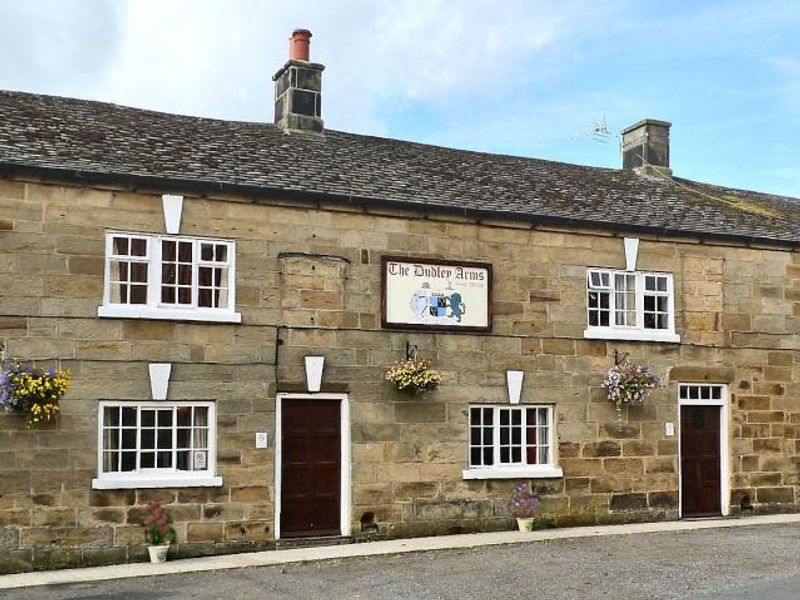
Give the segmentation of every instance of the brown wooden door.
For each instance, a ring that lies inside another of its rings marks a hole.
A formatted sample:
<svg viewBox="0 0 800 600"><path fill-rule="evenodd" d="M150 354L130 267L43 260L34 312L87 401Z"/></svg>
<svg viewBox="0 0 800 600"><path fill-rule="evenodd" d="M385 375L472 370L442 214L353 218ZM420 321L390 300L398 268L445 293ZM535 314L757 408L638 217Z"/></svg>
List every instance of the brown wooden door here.
<svg viewBox="0 0 800 600"><path fill-rule="evenodd" d="M292 400L282 400L281 512L280 517L280 534L282 538L336 535L341 534L340 511L341 485L340 402L328 400Z"/></svg>
<svg viewBox="0 0 800 600"><path fill-rule="evenodd" d="M681 457L681 479L682 517L721 515L720 478L720 406L682 406L681 411L680 435Z"/></svg>

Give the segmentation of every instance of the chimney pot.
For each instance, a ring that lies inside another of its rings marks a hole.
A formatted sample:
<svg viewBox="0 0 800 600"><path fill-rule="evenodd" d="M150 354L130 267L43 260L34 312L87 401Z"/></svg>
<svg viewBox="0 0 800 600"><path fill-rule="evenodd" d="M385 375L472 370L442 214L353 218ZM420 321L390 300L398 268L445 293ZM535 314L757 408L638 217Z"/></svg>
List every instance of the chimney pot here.
<svg viewBox="0 0 800 600"><path fill-rule="evenodd" d="M295 29L289 39L289 59L308 62L310 59L310 38L312 37L312 33L308 30L304 29Z"/></svg>

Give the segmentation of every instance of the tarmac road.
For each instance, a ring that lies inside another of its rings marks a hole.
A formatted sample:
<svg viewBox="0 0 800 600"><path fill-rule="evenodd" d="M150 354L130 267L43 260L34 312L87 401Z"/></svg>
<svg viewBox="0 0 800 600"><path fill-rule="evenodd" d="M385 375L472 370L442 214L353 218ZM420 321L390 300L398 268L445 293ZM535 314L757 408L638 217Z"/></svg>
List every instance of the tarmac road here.
<svg viewBox="0 0 800 600"><path fill-rule="evenodd" d="M0 591L0 598L11 600L139 600L174 599L275 600L362 600L607 599L800 600L800 523L787 524L544 541L453 551L435 551L411 554L345 559L278 566L182 574Z"/></svg>

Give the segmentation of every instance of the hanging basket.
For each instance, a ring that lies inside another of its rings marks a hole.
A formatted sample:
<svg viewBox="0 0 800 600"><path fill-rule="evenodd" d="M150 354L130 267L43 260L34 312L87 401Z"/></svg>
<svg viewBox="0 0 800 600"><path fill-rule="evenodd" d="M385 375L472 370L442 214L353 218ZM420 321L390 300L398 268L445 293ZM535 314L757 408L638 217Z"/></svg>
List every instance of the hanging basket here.
<svg viewBox="0 0 800 600"><path fill-rule="evenodd" d="M70 386L70 374L68 370L51 368L43 369L26 365L19 361L13 360L5 366L0 374L0 406L7 411L27 414L26 427L31 428L42 423L54 420L59 411L59 403Z"/></svg>
<svg viewBox="0 0 800 600"><path fill-rule="evenodd" d="M613 403L619 415L622 410L623 406L636 406L641 405L654 389L662 386L661 378L649 368L632 363L626 358L606 371L602 386L607 390L607 399Z"/></svg>
<svg viewBox="0 0 800 600"><path fill-rule="evenodd" d="M442 376L440 372L430 368L430 362L425 360L409 360L398 362L386 371L385 379L392 382L398 390L405 391L416 394L421 394L433 391L439 386L442 380Z"/></svg>

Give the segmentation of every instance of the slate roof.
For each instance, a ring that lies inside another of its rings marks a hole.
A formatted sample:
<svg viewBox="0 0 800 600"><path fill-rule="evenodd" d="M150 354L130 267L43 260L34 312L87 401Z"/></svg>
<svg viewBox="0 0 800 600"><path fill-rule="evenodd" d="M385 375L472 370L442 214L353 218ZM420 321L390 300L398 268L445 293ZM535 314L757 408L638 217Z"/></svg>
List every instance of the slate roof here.
<svg viewBox="0 0 800 600"><path fill-rule="evenodd" d="M539 222L552 222L627 230L694 234L796 244L800 245L800 199L736 190L679 179L653 178L619 170L581 166L528 158L475 152L328 130L324 135L285 134L270 124L216 120L142 110L105 103L0 90L0 173L14 174L33 172L47 176L94 182L162 183L176 190L238 191L253 197L284 192L286 196L408 206L422 209L455 211L476 216L505 216Z"/></svg>

